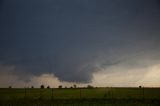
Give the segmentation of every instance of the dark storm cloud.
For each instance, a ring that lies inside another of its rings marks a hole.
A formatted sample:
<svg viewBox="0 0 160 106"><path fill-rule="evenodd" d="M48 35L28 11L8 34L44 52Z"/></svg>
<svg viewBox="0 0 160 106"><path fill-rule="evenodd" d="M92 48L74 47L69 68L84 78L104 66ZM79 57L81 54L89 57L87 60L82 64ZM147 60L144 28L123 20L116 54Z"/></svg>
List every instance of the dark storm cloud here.
<svg viewBox="0 0 160 106"><path fill-rule="evenodd" d="M160 52L159 48L160 32L160 6L157 0L13 0L0 1L0 33L1 37L0 42L0 63L4 65L14 65L16 74L23 71L29 75L37 75L45 73L54 73L61 81L82 82L87 82L91 81L93 73L110 66L113 66L122 63L128 64L130 60L134 60L131 65L135 64L141 66L138 61L142 59L154 60L155 59L160 60L159 56Z"/></svg>

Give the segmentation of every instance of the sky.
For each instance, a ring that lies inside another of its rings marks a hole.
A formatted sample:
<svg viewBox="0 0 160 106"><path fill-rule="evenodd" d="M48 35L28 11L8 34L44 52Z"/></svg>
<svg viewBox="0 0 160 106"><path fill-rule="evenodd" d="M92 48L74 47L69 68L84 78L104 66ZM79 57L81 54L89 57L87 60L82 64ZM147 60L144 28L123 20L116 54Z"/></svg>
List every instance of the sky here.
<svg viewBox="0 0 160 106"><path fill-rule="evenodd" d="M151 87L160 87L160 8L160 0L0 0L0 87L7 87L11 85L14 87L21 87L34 85L38 87L42 84L57 87L58 85L71 86L76 83L79 86L85 86L89 84L96 86L100 86L104 87L109 86L116 86L133 87L141 85Z"/></svg>

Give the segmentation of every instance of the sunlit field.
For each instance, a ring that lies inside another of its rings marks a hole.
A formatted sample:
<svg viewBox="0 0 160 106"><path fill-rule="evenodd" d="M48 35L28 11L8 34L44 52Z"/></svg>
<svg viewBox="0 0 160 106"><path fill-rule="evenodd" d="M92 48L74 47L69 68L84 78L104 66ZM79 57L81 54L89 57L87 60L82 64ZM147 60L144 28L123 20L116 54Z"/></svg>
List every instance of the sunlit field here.
<svg viewBox="0 0 160 106"><path fill-rule="evenodd" d="M6 88L2 89L1 87L0 92L0 106L46 106L53 106L51 105L58 106L83 106L81 105L87 106L85 105L93 106L97 106L101 105L108 106L136 106L134 105L143 106L159 106L160 104L160 88L89 88L63 88L59 89L57 88L51 89L44 88L46 89L34 88L26 88L22 89L12 88Z"/></svg>

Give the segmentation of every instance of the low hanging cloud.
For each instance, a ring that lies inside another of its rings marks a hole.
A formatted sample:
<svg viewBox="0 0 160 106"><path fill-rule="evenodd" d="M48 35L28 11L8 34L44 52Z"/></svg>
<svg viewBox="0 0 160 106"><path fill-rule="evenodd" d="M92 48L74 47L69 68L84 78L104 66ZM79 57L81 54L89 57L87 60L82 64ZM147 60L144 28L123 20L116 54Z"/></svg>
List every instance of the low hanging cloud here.
<svg viewBox="0 0 160 106"><path fill-rule="evenodd" d="M160 33L160 25L159 4L157 4L157 0L149 1L151 0L133 0L129 1L109 0L105 1L105 0L98 1L94 0L82 1L69 1L55 0L56 1L45 0L47 1L39 0L39 2L30 0L25 1L17 0L15 1L9 0L7 1L0 2L1 7L0 10L1 17L0 18L0 35L2 36L0 40L0 65L3 67L13 68L12 71L8 71L8 75L15 75L14 79L19 79L23 82L32 82L33 77L36 77L48 74L53 75L61 82L75 82L81 84L90 83L94 83L94 77L95 73L99 73L104 70L108 73L114 73L110 69L110 67L115 67L117 73L122 72L132 71L135 69L145 67L150 67L160 62L160 51L159 47ZM119 65L122 67L128 67L123 70L117 70ZM0 73L6 73L5 69L0 69ZM2 74L0 76L4 76L6 75Z"/></svg>

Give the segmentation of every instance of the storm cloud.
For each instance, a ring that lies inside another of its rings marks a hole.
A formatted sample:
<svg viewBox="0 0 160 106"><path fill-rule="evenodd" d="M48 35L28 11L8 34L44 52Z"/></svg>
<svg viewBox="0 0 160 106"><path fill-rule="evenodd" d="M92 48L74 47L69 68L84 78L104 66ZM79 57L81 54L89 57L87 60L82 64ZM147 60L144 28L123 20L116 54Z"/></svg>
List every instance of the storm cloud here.
<svg viewBox="0 0 160 106"><path fill-rule="evenodd" d="M117 65L123 67L129 67L132 69L139 67L147 67L151 65L160 63L160 21L160 5L159 0L0 0L0 62L1 66L14 66L14 73L20 76L23 81L31 76L36 76L44 74L53 74L61 81L84 83L92 82L93 74L103 70L110 73L109 67L116 67Z"/></svg>

